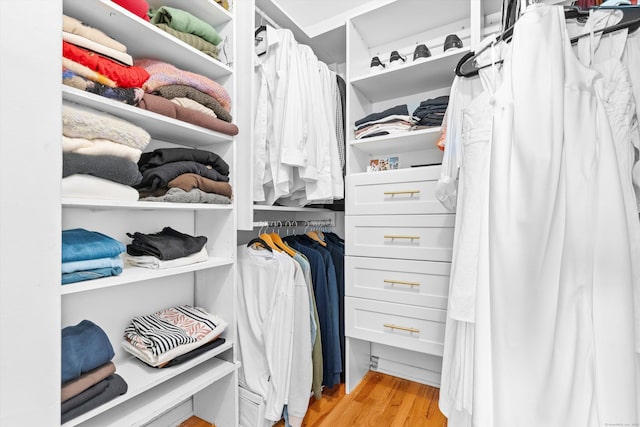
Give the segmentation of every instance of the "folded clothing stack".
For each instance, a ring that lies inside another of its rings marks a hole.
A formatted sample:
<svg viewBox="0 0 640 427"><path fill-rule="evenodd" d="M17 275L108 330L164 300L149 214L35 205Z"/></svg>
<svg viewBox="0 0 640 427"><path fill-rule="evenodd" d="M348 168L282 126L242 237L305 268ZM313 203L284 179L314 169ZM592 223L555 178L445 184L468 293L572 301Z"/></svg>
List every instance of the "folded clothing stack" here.
<svg viewBox="0 0 640 427"><path fill-rule="evenodd" d="M137 162L140 158L143 149L149 144L151 137L145 130L129 122L89 108L74 104L62 104L62 133L63 169L62 196L70 197L112 199L136 201L139 195L132 187L142 181L142 175L138 169Z"/></svg>
<svg viewBox="0 0 640 427"><path fill-rule="evenodd" d="M61 351L61 421L64 423L93 409L127 392L128 385L119 375L115 374L116 368L112 361L114 354L113 348L105 332L96 324L88 320L83 320L79 324L62 328Z"/></svg>
<svg viewBox="0 0 640 427"><path fill-rule="evenodd" d="M165 148L142 154L137 166L143 175L141 183L137 186L141 200L187 203L231 204L232 189L229 183L229 165L219 156L215 153L203 150L186 148Z"/></svg>
<svg viewBox="0 0 640 427"><path fill-rule="evenodd" d="M372 137L406 132L411 130L415 124L415 118L409 114L407 104L392 107L381 112L373 113L355 122L355 138L360 139Z"/></svg>
<svg viewBox="0 0 640 427"><path fill-rule="evenodd" d="M430 127L435 126L441 126L442 124L445 113L448 106L449 96L440 96L440 97L429 99L422 101L413 113L413 115L418 120L417 125L420 126Z"/></svg>
<svg viewBox="0 0 640 427"><path fill-rule="evenodd" d="M153 59L137 59L134 64L143 68L150 74L150 78L142 85L145 93L138 107L179 120L232 136L238 133L237 125L231 123L231 99L225 88L218 83L204 76L177 68L173 65ZM199 106L194 109L191 101L195 101ZM208 113L202 112L202 106L206 109Z"/></svg>
<svg viewBox="0 0 640 427"><path fill-rule="evenodd" d="M206 248L207 238L203 236L192 236L175 230L170 227L165 227L162 231L152 234L146 234L138 232L126 234L134 240L126 248L127 254L124 255L125 261L130 265L147 268L158 269L170 268L204 261L208 259Z"/></svg>
<svg viewBox="0 0 640 427"><path fill-rule="evenodd" d="M141 88L143 84L149 77L148 72L142 68L133 65L133 59L127 52L126 46L110 37L98 29L86 25L72 17L63 15L63 32L62 59L63 71L68 70L74 73L77 77L76 81L92 81L104 87L130 89L129 91L120 91L124 94L130 92L125 98L134 98L135 88Z"/></svg>
<svg viewBox="0 0 640 427"><path fill-rule="evenodd" d="M77 228L62 231L62 285L88 280L118 275L122 272L123 262L119 255L125 251L125 245L109 236L98 232Z"/></svg>
<svg viewBox="0 0 640 427"><path fill-rule="evenodd" d="M150 21L159 28L207 55L208 55L218 60L218 45L224 40L213 27L185 10L171 7L163 6L159 8L150 10L149 14L151 17Z"/></svg>
<svg viewBox="0 0 640 427"><path fill-rule="evenodd" d="M166 367L178 358L184 359L201 353L198 349L204 349L209 350L224 341L219 341L214 344L227 327L227 322L215 315L209 313L201 308L184 305L165 309L150 315L134 317L125 329L122 345L125 350L149 365L155 367Z"/></svg>

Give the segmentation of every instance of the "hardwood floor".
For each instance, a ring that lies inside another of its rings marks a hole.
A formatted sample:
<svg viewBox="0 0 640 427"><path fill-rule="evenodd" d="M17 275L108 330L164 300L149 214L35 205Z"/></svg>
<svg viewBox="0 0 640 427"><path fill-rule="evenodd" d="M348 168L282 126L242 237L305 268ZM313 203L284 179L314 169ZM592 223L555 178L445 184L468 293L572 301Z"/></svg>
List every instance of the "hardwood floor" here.
<svg viewBox="0 0 640 427"><path fill-rule="evenodd" d="M384 374L373 372L369 372L355 390L349 395L345 394L344 383L331 390L324 390L322 399L318 400L312 398L302 427L447 427L447 420L439 410L438 405L439 389ZM185 424L192 419L186 421L179 427L211 427L210 423L194 424ZM284 427L284 422L280 421L275 427Z"/></svg>

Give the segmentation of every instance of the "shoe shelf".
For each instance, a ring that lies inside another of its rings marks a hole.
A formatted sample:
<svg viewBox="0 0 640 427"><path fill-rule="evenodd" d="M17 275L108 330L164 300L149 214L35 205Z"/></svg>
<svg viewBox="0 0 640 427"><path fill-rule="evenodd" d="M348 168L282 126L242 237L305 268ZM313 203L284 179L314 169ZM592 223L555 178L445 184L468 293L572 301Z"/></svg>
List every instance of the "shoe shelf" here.
<svg viewBox="0 0 640 427"><path fill-rule="evenodd" d="M169 34L152 24L138 17L110 0L64 0L64 13L106 33L127 46L127 51L134 59L151 58L167 62L181 69L203 75L222 83L220 79L230 76L233 71L229 66L203 53ZM224 27L231 21L231 15L211 0L197 0L186 2L172 2L210 24L224 37L225 31ZM168 2L162 2L158 7Z"/></svg>
<svg viewBox="0 0 640 427"><path fill-rule="evenodd" d="M469 48L464 47L460 49L450 49L442 54L420 59L416 61L407 58L407 62L394 68L388 67L380 71L372 71L351 79L351 85L362 93L365 98L372 102L378 102L387 99L405 96L420 92L425 92L452 85L455 67L462 56L469 52Z"/></svg>

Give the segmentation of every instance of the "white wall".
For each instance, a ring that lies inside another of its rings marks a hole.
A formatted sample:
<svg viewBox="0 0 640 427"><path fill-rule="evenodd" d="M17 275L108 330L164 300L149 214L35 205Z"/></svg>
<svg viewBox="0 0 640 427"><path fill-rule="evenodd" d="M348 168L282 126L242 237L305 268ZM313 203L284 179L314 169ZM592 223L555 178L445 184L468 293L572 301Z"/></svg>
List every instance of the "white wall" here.
<svg viewBox="0 0 640 427"><path fill-rule="evenodd" d="M59 426L60 408L60 241L60 197L61 153L60 145L61 25L62 2L48 0L0 0L0 289L0 425L10 427Z"/></svg>

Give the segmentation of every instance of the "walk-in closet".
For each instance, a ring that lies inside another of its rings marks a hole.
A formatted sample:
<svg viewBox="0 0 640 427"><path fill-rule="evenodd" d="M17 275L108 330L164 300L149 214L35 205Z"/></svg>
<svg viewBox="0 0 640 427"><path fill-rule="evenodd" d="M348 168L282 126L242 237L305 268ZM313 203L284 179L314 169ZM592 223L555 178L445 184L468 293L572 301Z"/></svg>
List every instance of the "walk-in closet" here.
<svg viewBox="0 0 640 427"><path fill-rule="evenodd" d="M0 17L0 427L598 427L640 426L640 5L631 0L1 0Z"/></svg>

